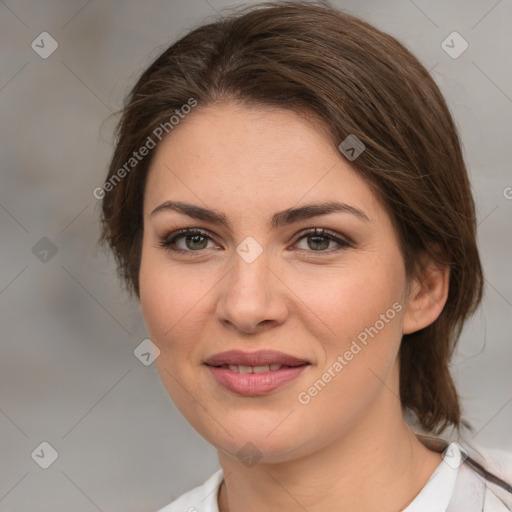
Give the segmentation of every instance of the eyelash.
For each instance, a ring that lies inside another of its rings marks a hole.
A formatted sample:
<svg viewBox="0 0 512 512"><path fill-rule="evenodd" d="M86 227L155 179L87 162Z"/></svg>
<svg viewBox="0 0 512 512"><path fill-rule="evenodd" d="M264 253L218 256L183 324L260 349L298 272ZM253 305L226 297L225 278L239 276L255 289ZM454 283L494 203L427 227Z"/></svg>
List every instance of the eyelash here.
<svg viewBox="0 0 512 512"><path fill-rule="evenodd" d="M186 236L199 236L214 241L210 235L207 232L197 228L185 228L171 233L160 240L159 245L166 250L176 253L186 253L190 255L202 252L207 249L201 249L196 251L190 250L177 249L172 247L179 238ZM347 240L342 238L335 233L323 228L315 228L299 233L294 243L295 244L304 238L312 237L315 236L325 238L336 242L341 246L333 250L317 250L319 251L299 249L299 252L304 253L329 253L337 252L352 246Z"/></svg>

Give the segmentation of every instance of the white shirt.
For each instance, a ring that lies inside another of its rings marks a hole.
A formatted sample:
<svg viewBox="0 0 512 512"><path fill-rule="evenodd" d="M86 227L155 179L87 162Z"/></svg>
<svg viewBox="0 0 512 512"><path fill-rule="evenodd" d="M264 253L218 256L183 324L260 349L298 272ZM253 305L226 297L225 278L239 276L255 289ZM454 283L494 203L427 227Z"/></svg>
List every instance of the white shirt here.
<svg viewBox="0 0 512 512"><path fill-rule="evenodd" d="M491 488L489 483L465 462L466 452L455 442L445 443L444 458L435 470L428 481L420 492L414 499L402 512L509 512L512 508L504 503ZM220 487L223 480L223 471L221 468L202 484L187 492L168 505L157 512L219 512L217 500ZM418 438L425 444L429 444L425 437L417 434ZM439 451L439 442L435 451Z"/></svg>

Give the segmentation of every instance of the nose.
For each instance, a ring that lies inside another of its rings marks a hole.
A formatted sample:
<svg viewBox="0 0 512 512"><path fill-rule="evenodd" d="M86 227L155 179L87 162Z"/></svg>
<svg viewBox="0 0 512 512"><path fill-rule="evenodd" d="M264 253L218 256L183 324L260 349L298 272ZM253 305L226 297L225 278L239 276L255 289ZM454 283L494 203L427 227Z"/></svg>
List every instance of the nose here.
<svg viewBox="0 0 512 512"><path fill-rule="evenodd" d="M218 301L216 310L217 318L226 328L236 330L248 334L257 333L284 323L288 314L286 295L286 286L279 278L276 271L271 268L271 262L267 252L263 251L254 261L250 262L245 260L236 253L233 257L232 268L220 284Z"/></svg>

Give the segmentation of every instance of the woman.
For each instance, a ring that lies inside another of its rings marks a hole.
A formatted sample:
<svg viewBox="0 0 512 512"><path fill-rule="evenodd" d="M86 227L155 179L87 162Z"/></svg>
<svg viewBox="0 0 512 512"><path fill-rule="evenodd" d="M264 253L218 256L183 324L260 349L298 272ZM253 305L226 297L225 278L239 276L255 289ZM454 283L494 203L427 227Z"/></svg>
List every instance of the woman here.
<svg viewBox="0 0 512 512"><path fill-rule="evenodd" d="M160 352L155 362L167 392L188 421L218 452L221 469L203 484L163 508L162 512L193 510L229 512L249 511L496 511L511 510L512 485L484 468L459 445L435 436L450 426L459 429L465 424L448 364L464 322L480 303L483 280L477 245L474 204L456 129L439 90L423 66L399 42L366 23L324 4L290 2L261 4L196 29L168 48L143 74L132 91L119 124L117 144L104 188L102 241L110 245L127 286L138 297L151 339Z"/></svg>

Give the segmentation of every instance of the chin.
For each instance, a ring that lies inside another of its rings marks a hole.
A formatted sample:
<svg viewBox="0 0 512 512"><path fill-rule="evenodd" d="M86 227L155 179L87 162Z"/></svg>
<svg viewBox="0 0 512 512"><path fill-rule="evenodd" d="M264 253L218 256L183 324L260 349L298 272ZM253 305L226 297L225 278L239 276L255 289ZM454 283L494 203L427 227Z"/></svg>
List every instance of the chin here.
<svg viewBox="0 0 512 512"><path fill-rule="evenodd" d="M252 441L247 438L240 438L227 440L223 440L220 444L214 444L214 447L221 453L238 459L243 463L248 466L258 463L274 464L286 462L296 459L302 455L299 451L296 440L292 444L289 442L269 442L263 435L261 439L253 439Z"/></svg>
<svg viewBox="0 0 512 512"><path fill-rule="evenodd" d="M269 463L279 463L289 461L304 455L309 451L307 447L314 443L314 439L301 439L299 434L305 430L289 426L279 425L283 418L281 414L279 421L272 422L272 427L268 426L270 421L262 422L260 413L259 421L255 422L254 417L250 418L247 417L230 422L225 417L221 427L215 422L211 422L198 424L191 421L192 425L201 436L221 453L243 460L247 459L254 461Z"/></svg>

